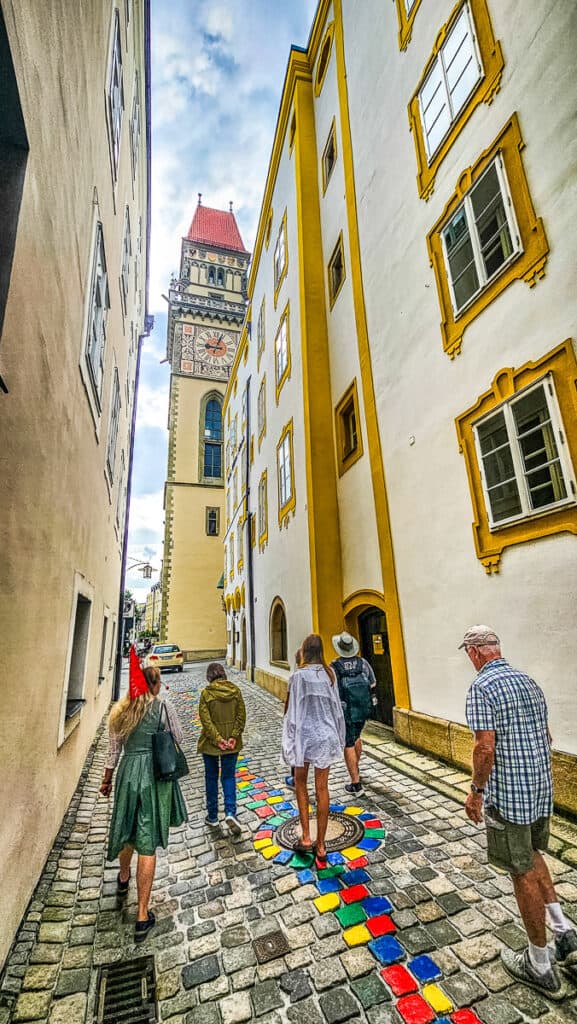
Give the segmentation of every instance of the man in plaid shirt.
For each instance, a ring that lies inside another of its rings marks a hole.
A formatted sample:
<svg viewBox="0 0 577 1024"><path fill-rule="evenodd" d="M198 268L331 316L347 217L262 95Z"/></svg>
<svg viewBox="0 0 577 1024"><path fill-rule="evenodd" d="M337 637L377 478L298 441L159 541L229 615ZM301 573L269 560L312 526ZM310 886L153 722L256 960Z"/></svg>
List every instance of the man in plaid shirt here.
<svg viewBox="0 0 577 1024"><path fill-rule="evenodd" d="M501 654L499 637L488 626L478 625L467 630L461 645L478 672L465 700L467 722L475 737L471 790L465 805L466 814L475 824L482 821L484 808L489 862L512 876L516 899L529 939L528 948L518 954L507 948L501 954L503 965L512 976L557 1000L564 998L566 991L562 978L555 966L555 960L570 973L577 972L577 934L564 917L546 864L541 852L547 850L550 818L553 808L550 744L546 702L542 690L530 677L511 667ZM555 932L555 947L548 947L546 939L546 916Z"/></svg>

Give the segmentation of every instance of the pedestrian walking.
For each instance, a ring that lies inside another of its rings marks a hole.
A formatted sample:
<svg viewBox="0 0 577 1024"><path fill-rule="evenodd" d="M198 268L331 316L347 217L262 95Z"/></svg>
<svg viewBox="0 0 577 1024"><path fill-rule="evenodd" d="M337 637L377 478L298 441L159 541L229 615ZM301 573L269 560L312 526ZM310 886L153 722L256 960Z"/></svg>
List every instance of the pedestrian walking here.
<svg viewBox="0 0 577 1024"><path fill-rule="evenodd" d="M373 698L376 688L376 679L372 668L368 661L359 656L359 643L349 632L343 632L332 637L333 646L338 656L331 664L336 676L341 701L343 708L346 730L344 753L345 762L350 776L350 783L345 785L345 790L352 795L362 795L363 789L360 774L360 761L362 754L362 745L361 734L367 719L373 711Z"/></svg>
<svg viewBox="0 0 577 1024"><path fill-rule="evenodd" d="M155 871L157 847L168 847L169 827L178 827L187 820L187 810L177 781L158 781L155 777L152 746L152 736L165 725L161 722L161 709L165 709L169 727L177 743L182 743L182 732L176 712L168 700L158 700L162 676L158 667L141 669L134 647L130 649L129 693L113 706L109 718L109 751L100 792L104 797L110 797L114 770L120 760L116 778L113 810L110 824L107 859L112 861L119 857L120 868L117 878L117 896L122 899L127 895L131 877L131 864L134 851L138 854L136 877L138 905L134 936L135 943L143 942L155 923L155 914L148 909Z"/></svg>
<svg viewBox="0 0 577 1024"><path fill-rule="evenodd" d="M231 832L236 835L240 834L241 826L236 816L236 766L238 754L242 748L242 734L245 726L246 716L245 704L239 687L227 679L225 667L219 663L210 663L207 668L206 677L208 685L202 690L199 703L199 715L202 727L198 743L198 752L203 755L207 809L206 823L212 827L218 826L218 780L220 776L224 799L225 821Z"/></svg>
<svg viewBox="0 0 577 1024"><path fill-rule="evenodd" d="M328 781L330 766L341 759L345 737L345 724L334 673L325 662L322 639L318 634L310 634L303 642L301 648L301 664L290 677L288 705L283 724L282 749L285 762L293 766L297 802L302 832L301 837L294 850L300 853L314 853L321 864L326 862L327 856L325 842L329 810ZM311 764L314 769L315 781L317 834L315 844L311 838L309 814L308 774Z"/></svg>
<svg viewBox="0 0 577 1024"><path fill-rule="evenodd" d="M518 907L528 936L528 947L519 953L507 948L501 954L503 965L511 976L558 1001L566 995L564 982L554 962L571 971L577 971L577 934L565 918L542 853L547 850L553 802L550 747L551 741L545 697L537 683L526 674L511 667L502 656L498 635L487 625L475 625L466 632L462 644L477 673L466 698L466 720L474 735L472 784L464 809L471 821L481 823L484 810L489 863L511 874ZM555 938L553 947L547 947L546 918L554 931Z"/></svg>

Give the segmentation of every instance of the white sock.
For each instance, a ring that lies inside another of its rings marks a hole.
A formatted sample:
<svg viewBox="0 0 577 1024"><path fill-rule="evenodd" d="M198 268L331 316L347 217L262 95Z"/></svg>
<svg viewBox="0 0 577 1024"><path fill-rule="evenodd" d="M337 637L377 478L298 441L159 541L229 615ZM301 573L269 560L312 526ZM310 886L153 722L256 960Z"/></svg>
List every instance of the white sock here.
<svg viewBox="0 0 577 1024"><path fill-rule="evenodd" d="M528 948L531 965L539 975L544 975L551 969L551 965L547 946L541 947L535 945L530 942L529 941Z"/></svg>
<svg viewBox="0 0 577 1024"><path fill-rule="evenodd" d="M545 908L548 914L550 923L556 935L560 935L569 930L570 930L570 926L565 917L559 902L553 902L555 903L546 904Z"/></svg>

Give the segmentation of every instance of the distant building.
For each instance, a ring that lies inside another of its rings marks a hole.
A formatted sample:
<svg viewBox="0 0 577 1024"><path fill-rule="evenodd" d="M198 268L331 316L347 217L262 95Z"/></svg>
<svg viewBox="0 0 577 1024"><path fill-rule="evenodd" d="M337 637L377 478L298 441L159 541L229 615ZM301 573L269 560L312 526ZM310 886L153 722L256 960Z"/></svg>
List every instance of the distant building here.
<svg viewBox="0 0 577 1024"><path fill-rule="evenodd" d="M110 702L115 658L133 408L140 341L148 327L147 304L149 217L149 3L33 4L2 0L0 15L0 224L0 392L2 490L0 524L0 621L2 626L4 687L0 724L1 792L0 964L6 953L59 828L91 744Z"/></svg>
<svg viewBox="0 0 577 1024"><path fill-rule="evenodd" d="M577 552L576 292L577 232L574 153L577 95L573 71L577 18L576 5L539 2L522 8L492 0L399 0L386 4L320 0L306 50L291 49L248 283L249 310L225 399L228 660L249 665L260 684L282 696L299 642L312 630L320 632L332 656L331 635L345 627L356 633L378 679L379 718L407 743L469 767L470 736L464 725L464 703L472 668L457 646L470 623L487 622L501 634L505 655L539 679L549 701L558 805L577 812L577 691L573 683L577 646L575 625Z"/></svg>
<svg viewBox="0 0 577 1024"><path fill-rule="evenodd" d="M162 605L162 593L161 582L159 581L151 587L146 597L145 617L144 626L145 629L158 635L160 630L160 625Z"/></svg>
<svg viewBox="0 0 577 1024"><path fill-rule="evenodd" d="M224 453L222 402L236 350L246 307L246 277L250 254L246 251L232 211L217 210L201 205L200 198L187 236L182 242L179 279L170 282L167 353L171 365L168 462L165 492L165 528L162 590L161 639L179 644L190 660L224 656L226 648L225 621L218 582L222 574L224 515Z"/></svg>

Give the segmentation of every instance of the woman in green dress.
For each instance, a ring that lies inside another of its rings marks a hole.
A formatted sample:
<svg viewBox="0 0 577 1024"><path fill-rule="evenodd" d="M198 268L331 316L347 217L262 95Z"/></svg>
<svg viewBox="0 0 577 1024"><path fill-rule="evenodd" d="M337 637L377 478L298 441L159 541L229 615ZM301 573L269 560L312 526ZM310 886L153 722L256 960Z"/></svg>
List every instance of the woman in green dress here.
<svg viewBox="0 0 577 1024"><path fill-rule="evenodd" d="M107 860L119 858L120 870L117 879L117 895L123 897L127 895L131 874L130 867L134 850L139 854L136 875L138 906L134 937L136 943L142 942L155 923L155 917L149 905L156 864L156 848L168 846L170 827L178 827L187 820L187 811L178 782L155 780L152 747L152 737L159 727L161 707L166 709L169 727L177 743L182 743L182 732L176 713L169 703L157 699L161 684L161 677L159 668L141 668L133 648L130 653L130 693L112 707L109 719L109 752L100 792L107 798L111 793L113 772L123 752L116 778L114 804L110 826Z"/></svg>

